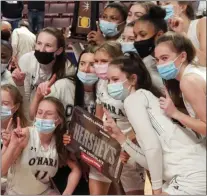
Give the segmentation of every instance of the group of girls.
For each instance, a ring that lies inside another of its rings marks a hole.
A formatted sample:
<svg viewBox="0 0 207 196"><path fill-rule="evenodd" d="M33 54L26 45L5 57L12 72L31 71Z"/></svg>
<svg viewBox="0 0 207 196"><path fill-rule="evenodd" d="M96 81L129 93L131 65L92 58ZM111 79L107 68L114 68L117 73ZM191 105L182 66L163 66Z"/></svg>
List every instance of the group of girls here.
<svg viewBox="0 0 207 196"><path fill-rule="evenodd" d="M149 176L152 187L152 193L156 195L164 194L169 195L206 195L206 41L206 18L193 20L193 10L190 2L166 2L159 5L147 1L132 4L128 11L122 3L111 3L106 6L98 24L98 30L90 32L87 37L89 44L79 56L77 67L70 63L65 52L65 40L60 30L50 27L43 29L37 36L35 50L24 55L20 58L17 67L12 73L7 69L12 53L12 49L8 42L2 41L1 50L2 75L1 88L1 122L2 156L1 182L5 194L13 195L26 194L58 195L85 194L98 195L115 194L110 180L91 166L89 167L67 150L64 145L70 145L71 138L67 134L72 112L74 106L80 106L103 121L105 130L109 134L119 142L123 151L120 156L124 166L120 177L125 193L131 195L143 195L146 172Z"/></svg>

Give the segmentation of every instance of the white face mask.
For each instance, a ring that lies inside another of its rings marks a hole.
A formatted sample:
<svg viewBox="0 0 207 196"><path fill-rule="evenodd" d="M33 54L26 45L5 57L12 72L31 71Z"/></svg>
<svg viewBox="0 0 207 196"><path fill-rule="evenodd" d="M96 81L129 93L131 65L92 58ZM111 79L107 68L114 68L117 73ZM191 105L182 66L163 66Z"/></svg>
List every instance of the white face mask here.
<svg viewBox="0 0 207 196"><path fill-rule="evenodd" d="M8 64L6 63L1 63L1 75L7 68Z"/></svg>

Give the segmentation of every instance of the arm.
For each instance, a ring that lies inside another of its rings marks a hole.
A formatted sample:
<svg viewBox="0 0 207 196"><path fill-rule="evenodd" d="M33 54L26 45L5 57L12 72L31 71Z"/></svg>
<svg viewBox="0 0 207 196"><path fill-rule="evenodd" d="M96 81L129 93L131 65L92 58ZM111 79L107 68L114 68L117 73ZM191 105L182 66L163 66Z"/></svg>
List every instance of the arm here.
<svg viewBox="0 0 207 196"><path fill-rule="evenodd" d="M8 171L8 170L16 159L20 156L22 151L26 146L28 142L29 138L29 133L27 128L23 129L22 128L23 137L19 138L15 135L14 130L13 130L10 143L9 144L5 151L5 152L2 156L2 166L1 171L2 176L6 175Z"/></svg>
<svg viewBox="0 0 207 196"><path fill-rule="evenodd" d="M11 39L11 43L13 51L13 52L12 56L15 57L17 56L18 50L18 35L17 30L15 30L12 32Z"/></svg>
<svg viewBox="0 0 207 196"><path fill-rule="evenodd" d="M181 112L177 110L176 111L172 117L177 120L185 126L203 135L206 135L206 95L204 91L205 87L207 86L202 84L205 82L201 80L199 76L189 75L190 76L185 76L181 82L180 85L181 90L185 98L189 103L192 107L198 119L192 117ZM192 93L192 92L196 92L197 93Z"/></svg>
<svg viewBox="0 0 207 196"><path fill-rule="evenodd" d="M5 153L3 154L2 154L1 175L4 176L7 174L8 170L12 164L14 160L13 155L14 157L15 152L15 149L18 147L14 146L16 145L10 144L9 145L6 149Z"/></svg>
<svg viewBox="0 0 207 196"><path fill-rule="evenodd" d="M129 139L127 138L122 144L121 146L130 156L134 158L136 162L146 169L149 170L147 163L146 157L145 156L140 147L139 147L135 144Z"/></svg>
<svg viewBox="0 0 207 196"><path fill-rule="evenodd" d="M38 91L36 91L33 99L30 104L29 111L29 115L31 120L34 120L37 110L39 104L44 97L40 97L37 92Z"/></svg>
<svg viewBox="0 0 207 196"><path fill-rule="evenodd" d="M145 155L150 174L151 174L152 182L152 186L153 190L161 189L162 185L162 178L163 172L162 174L163 167L162 148L159 140L157 134L156 136L156 131L152 126L147 110L148 101L144 94L140 92L136 92L131 95L125 100L124 105L126 113L127 116L129 121L133 127L134 130L139 143Z"/></svg>
<svg viewBox="0 0 207 196"><path fill-rule="evenodd" d="M80 168L77 163L77 162L70 160L68 160L67 163L68 165L71 169L72 170L69 175L68 178L67 186L63 193L63 195L72 195L72 194L77 186L81 177L81 172Z"/></svg>
<svg viewBox="0 0 207 196"><path fill-rule="evenodd" d="M204 17L200 19L198 23L198 37L200 45L200 48L196 51L197 53L197 55L200 60L201 65L206 65L206 17Z"/></svg>

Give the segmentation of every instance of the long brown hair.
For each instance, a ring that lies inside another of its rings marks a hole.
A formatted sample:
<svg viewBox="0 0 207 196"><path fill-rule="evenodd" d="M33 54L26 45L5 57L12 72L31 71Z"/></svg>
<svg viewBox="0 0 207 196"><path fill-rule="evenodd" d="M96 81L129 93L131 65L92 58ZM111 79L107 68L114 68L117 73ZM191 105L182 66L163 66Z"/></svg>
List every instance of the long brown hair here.
<svg viewBox="0 0 207 196"><path fill-rule="evenodd" d="M57 126L54 132L56 144L57 154L58 152L59 161L60 165L65 165L67 160L70 158L72 159L70 154L69 151L68 152L63 144L62 139L63 141L63 136L66 132L67 130L66 121L65 110L63 105L61 101L58 99L54 97L46 97L40 102L47 101L55 105L58 115L62 121L62 123Z"/></svg>
<svg viewBox="0 0 207 196"><path fill-rule="evenodd" d="M66 47L65 43L65 39L63 33L59 29L52 27L46 27L38 33L37 38L38 39L39 34L43 32L49 33L55 37L56 37L57 41L57 47L58 49L62 47L63 48L63 52L59 55L56 56L56 60L53 66L52 71L52 75L55 74L56 74L57 78L57 80L60 79L67 77L65 70L66 62L69 60L65 52Z"/></svg>
<svg viewBox="0 0 207 196"><path fill-rule="evenodd" d="M10 84L6 84L1 86L1 90L7 91L11 96L15 105L19 104L19 106L16 112L14 113L12 119L13 117L13 121L15 128L17 125L17 118L18 116L21 120L21 127L26 127L30 124L29 123L27 119L24 114L23 107L23 98L18 89L14 86Z"/></svg>
<svg viewBox="0 0 207 196"><path fill-rule="evenodd" d="M186 60L187 64L192 64L196 65L196 63L194 61L195 55L196 57L196 52L195 48L192 43L191 40L181 34L173 32L169 31L171 32L168 32L159 37L156 42L156 46L164 42L168 44L172 51L174 51L178 54L179 54L184 51L187 55ZM165 85L167 88L175 105L179 108L185 111L185 107L183 102L182 93L180 89L180 82L175 79L171 79L173 80L164 80Z"/></svg>

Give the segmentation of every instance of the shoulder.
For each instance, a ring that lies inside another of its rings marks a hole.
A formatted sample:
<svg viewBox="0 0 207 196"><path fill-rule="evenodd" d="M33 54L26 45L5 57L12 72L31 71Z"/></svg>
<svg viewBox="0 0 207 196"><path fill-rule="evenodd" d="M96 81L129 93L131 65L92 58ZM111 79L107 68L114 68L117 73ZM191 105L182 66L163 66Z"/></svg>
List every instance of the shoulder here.
<svg viewBox="0 0 207 196"><path fill-rule="evenodd" d="M198 24L197 24L199 29L201 30L205 29L206 25L206 17L201 17L203 18L198 19Z"/></svg>
<svg viewBox="0 0 207 196"><path fill-rule="evenodd" d="M124 103L124 107L132 106L133 108L136 105L143 105L144 102L144 105L148 104L151 96L152 96L152 93L148 91L143 89L140 89L135 92L131 94L125 99Z"/></svg>
<svg viewBox="0 0 207 196"><path fill-rule="evenodd" d="M193 73L189 73L191 74L188 74L182 77L181 81L180 82L180 87L181 91L185 94L185 93L190 92L190 93L194 92L199 89L202 89L205 82L199 75Z"/></svg>
<svg viewBox="0 0 207 196"><path fill-rule="evenodd" d="M32 52L29 52L25 54L21 57L20 58L18 62L21 69L22 68L23 70L24 72L24 68L26 70L34 68L35 65L33 65L38 63L34 55L34 51L30 51Z"/></svg>
<svg viewBox="0 0 207 196"><path fill-rule="evenodd" d="M75 88L74 80L73 82L71 79L65 78L64 78L57 80L54 84L54 86L59 87L57 88L65 89L69 87L70 88Z"/></svg>

